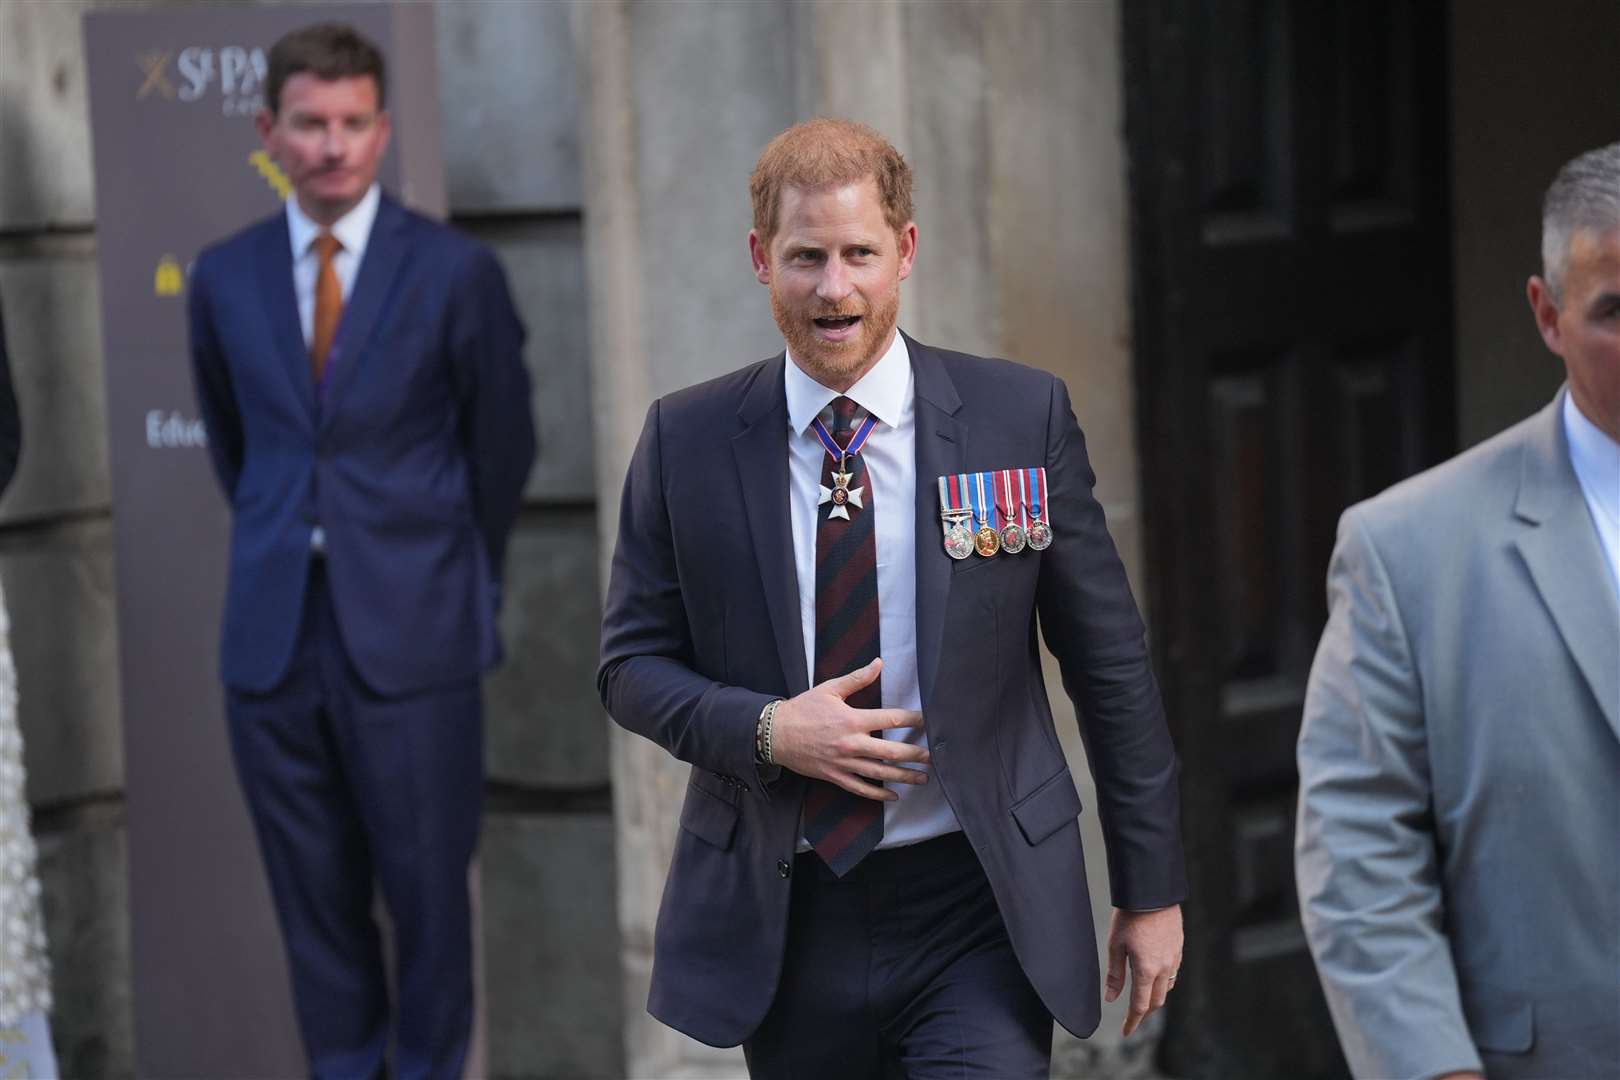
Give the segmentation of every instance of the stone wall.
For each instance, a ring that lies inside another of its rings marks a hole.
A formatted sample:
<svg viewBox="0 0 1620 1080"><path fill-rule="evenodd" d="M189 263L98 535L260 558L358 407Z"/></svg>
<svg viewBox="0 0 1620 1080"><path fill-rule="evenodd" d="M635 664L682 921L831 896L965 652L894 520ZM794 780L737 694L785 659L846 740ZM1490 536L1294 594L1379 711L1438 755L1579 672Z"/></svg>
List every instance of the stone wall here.
<svg viewBox="0 0 1620 1080"><path fill-rule="evenodd" d="M23 424L23 452L15 480L0 504L0 572L12 621L28 779L58 1006L54 1024L63 1075L128 1075L132 1070L125 838L122 815L123 762L119 712L115 599L88 117L79 24L86 3L0 4L0 284L11 363Z"/></svg>
<svg viewBox="0 0 1620 1080"><path fill-rule="evenodd" d="M437 6L439 64L452 218L499 252L531 335L528 354L543 445L512 544L503 625L510 661L486 684L488 789L482 856L487 1069L490 1076L623 1076L615 873L606 726L592 683L598 614L595 503L578 138L578 80L567 4L442 3ZM98 4L77 0L8 0L0 5L0 287L26 440L18 477L0 505L0 572L13 622L29 780L58 1001L53 1022L64 1076L129 1076L134 1070L114 583L95 246L96 232L80 17Z"/></svg>
<svg viewBox="0 0 1620 1080"><path fill-rule="evenodd" d="M1100 479L1099 492L1133 578L1140 588L1134 410L1128 329L1125 169L1117 3L1070 4L993 0L946 4L738 3L702 0L676 4L599 0L579 6L580 55L587 62L584 129L585 214L603 568L611 554L619 488L649 401L664 393L769 355L782 347L746 255L748 171L768 138L791 123L823 112L862 119L888 134L914 165L920 238L917 271L904 288L901 324L922 341L1014 358L1057 371L1068 380ZM740 1075L740 1054L702 1047L654 1023L644 1013L654 921L687 769L645 741L615 730L612 744L630 1075L641 1077ZM1062 1039L1058 1071L1098 1076L1142 1075L1147 1039L1121 1045L1117 1006L1088 1045ZM1081 817L1092 859L1094 915L1106 926L1108 886L1094 814ZM1088 775L1070 716L1058 721L1080 778Z"/></svg>

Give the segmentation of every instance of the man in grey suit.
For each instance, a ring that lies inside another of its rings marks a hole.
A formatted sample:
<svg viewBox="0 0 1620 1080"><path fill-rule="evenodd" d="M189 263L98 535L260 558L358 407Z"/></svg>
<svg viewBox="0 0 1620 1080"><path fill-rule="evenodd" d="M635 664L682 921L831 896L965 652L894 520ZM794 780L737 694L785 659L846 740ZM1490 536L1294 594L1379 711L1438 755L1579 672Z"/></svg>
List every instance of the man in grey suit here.
<svg viewBox="0 0 1620 1080"><path fill-rule="evenodd" d="M1477 447L1344 513L1329 573L1330 618L1312 668L1298 753L1301 787L1297 836L1297 878L1307 934L1348 1061L1355 1076L1385 1078L1613 1078L1620 1069L1620 143L1585 154L1563 167L1547 193L1543 218L1543 271L1527 287L1542 340L1564 361L1568 381L1548 407Z"/></svg>

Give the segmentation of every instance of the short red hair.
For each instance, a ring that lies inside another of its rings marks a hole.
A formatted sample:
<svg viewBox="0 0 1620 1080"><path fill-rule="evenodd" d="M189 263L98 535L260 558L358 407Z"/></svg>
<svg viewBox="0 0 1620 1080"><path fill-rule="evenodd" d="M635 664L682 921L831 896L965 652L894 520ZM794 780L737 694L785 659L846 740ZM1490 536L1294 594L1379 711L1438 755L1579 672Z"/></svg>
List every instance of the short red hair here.
<svg viewBox="0 0 1620 1080"><path fill-rule="evenodd" d="M781 194L785 186L813 190L859 182L869 177L876 181L886 222L898 233L913 219L911 168L892 144L874 129L854 121L832 118L817 118L795 125L776 136L764 149L749 180L754 230L767 245L778 229Z"/></svg>

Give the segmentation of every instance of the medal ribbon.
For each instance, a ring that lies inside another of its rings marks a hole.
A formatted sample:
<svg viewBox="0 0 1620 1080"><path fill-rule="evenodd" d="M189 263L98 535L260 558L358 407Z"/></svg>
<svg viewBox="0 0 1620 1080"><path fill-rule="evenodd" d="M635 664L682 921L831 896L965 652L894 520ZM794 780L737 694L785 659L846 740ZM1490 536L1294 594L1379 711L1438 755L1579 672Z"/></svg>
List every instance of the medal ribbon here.
<svg viewBox="0 0 1620 1080"><path fill-rule="evenodd" d="M1028 497L1027 470L1021 469L1018 472L1019 498L1019 519L1021 527L1027 532L1028 526Z"/></svg>
<svg viewBox="0 0 1620 1080"><path fill-rule="evenodd" d="M1016 520L1018 507L1013 501L1012 490L1012 470L1002 470L992 474L992 483L996 489L996 508L1003 522L1012 523Z"/></svg>
<svg viewBox="0 0 1620 1080"><path fill-rule="evenodd" d="M985 482L986 473L978 473L973 475L977 493L977 501L975 505L976 514L983 525L993 529L997 528L994 516L995 506L994 502L986 497ZM994 482L992 478L991 490L994 491Z"/></svg>
<svg viewBox="0 0 1620 1080"><path fill-rule="evenodd" d="M1031 503L1029 510L1031 519L1035 521L1042 521L1045 507L1045 468L1035 468L1028 470L1030 476L1029 483L1030 487Z"/></svg>
<svg viewBox="0 0 1620 1080"><path fill-rule="evenodd" d="M843 468L844 458L857 455L878 422L875 416L869 414L852 436L847 447L840 448L818 416L812 420L812 428L829 455Z"/></svg>

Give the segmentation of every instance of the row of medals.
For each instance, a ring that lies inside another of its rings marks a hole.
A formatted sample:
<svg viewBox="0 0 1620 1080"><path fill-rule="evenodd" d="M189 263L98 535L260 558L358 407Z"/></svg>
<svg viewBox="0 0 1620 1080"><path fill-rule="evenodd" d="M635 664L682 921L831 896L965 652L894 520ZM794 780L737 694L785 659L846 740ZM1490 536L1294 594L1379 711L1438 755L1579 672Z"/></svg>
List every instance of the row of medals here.
<svg viewBox="0 0 1620 1080"><path fill-rule="evenodd" d="M1009 522L998 531L986 522L973 532L968 526L974 517L972 509L951 508L941 511L942 518L948 526L944 540L945 550L952 559L965 560L975 553L983 557L991 557L1003 551L1014 555L1028 548L1039 552L1050 546L1053 536L1050 524L1038 518L1033 519L1027 529L1016 522Z"/></svg>

